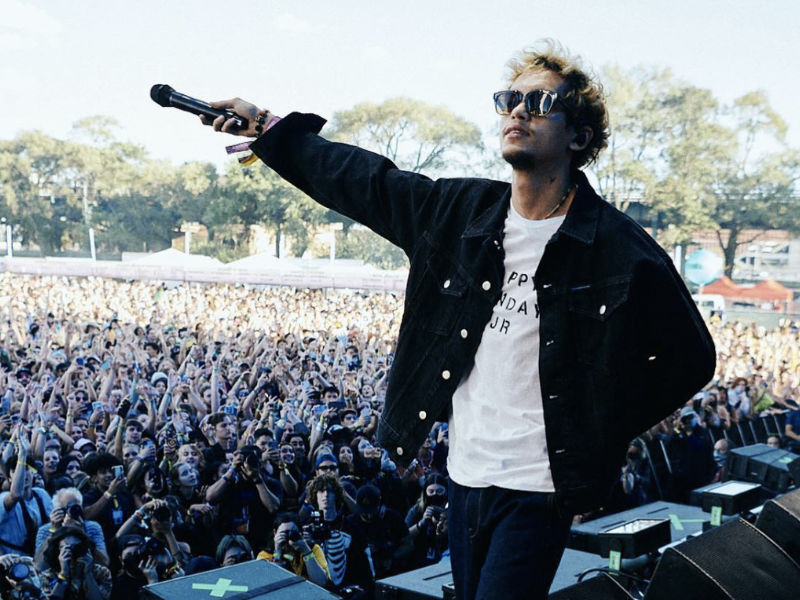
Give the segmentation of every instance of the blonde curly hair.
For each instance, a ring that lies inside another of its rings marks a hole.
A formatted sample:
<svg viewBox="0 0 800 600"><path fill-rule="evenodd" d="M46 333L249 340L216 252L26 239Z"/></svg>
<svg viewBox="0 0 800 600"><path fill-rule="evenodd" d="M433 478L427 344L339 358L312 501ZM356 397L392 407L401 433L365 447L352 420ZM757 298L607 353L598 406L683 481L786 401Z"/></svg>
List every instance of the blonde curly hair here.
<svg viewBox="0 0 800 600"><path fill-rule="evenodd" d="M592 138L586 148L574 154L571 166L577 169L592 163L608 144L609 130L609 123L603 87L594 74L583 67L580 58L572 55L559 42L549 39L544 39L514 55L507 64L509 71L508 84L511 85L519 76L528 71L545 70L558 74L564 79L566 91L560 96L566 106L570 124L577 129L588 126L593 132Z"/></svg>

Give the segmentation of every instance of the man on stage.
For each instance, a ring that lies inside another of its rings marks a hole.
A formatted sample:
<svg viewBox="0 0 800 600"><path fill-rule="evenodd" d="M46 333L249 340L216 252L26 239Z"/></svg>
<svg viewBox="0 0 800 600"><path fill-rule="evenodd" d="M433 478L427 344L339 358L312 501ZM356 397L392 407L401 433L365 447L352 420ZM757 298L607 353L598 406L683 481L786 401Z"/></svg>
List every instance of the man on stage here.
<svg viewBox="0 0 800 600"><path fill-rule="evenodd" d="M397 350L379 426L379 441L400 465L411 460L435 421L450 420L449 536L454 577L458 598L545 598L567 540L572 515L602 504L624 461L628 441L682 405L714 375L714 344L668 255L638 225L597 196L581 170L607 145L608 118L600 85L557 45L548 43L513 58L508 89L494 94L494 107L501 116L500 149L512 169L511 183L479 179L433 179L399 170L388 159L352 146L328 142L317 135L325 120L315 115L293 113L282 119L239 99L212 104L216 108L229 108L249 120L247 129L236 131L226 117L203 121L220 131L259 138L249 147L263 162L315 200L367 226L404 250L411 262Z"/></svg>

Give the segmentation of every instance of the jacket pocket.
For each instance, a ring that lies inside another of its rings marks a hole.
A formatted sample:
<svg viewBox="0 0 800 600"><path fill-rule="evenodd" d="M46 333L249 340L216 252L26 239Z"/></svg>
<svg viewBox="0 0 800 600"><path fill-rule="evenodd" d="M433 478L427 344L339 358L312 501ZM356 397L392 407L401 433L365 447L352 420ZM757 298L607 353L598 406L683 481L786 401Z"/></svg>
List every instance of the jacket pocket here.
<svg viewBox="0 0 800 600"><path fill-rule="evenodd" d="M606 280L586 285L571 286L568 291L567 304L570 316L573 346L579 362L611 368L613 361L622 359L618 351L626 346L626 339L630 332L630 315L628 309L631 278L620 278Z"/></svg>
<svg viewBox="0 0 800 600"><path fill-rule="evenodd" d="M569 289L568 298L568 307L570 312L602 322L608 321L614 314L628 299L630 287L630 278L624 278L608 280L600 283L573 286Z"/></svg>
<svg viewBox="0 0 800 600"><path fill-rule="evenodd" d="M425 278L428 279L427 285L432 293L423 300L425 304L421 306L422 326L426 331L440 335L450 335L459 315L463 310L463 303L468 290L469 282L457 265L440 256L433 255L428 258L425 271Z"/></svg>

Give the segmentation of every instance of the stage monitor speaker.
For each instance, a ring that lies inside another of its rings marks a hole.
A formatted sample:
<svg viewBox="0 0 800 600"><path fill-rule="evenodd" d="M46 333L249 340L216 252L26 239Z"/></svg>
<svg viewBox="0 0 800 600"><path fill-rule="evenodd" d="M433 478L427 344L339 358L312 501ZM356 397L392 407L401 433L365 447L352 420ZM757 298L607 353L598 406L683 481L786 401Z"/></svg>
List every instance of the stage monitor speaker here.
<svg viewBox="0 0 800 600"><path fill-rule="evenodd" d="M800 568L785 551L762 532L742 519L736 519L665 551L655 571L645 596L645 600L754 600L796 600L800 586Z"/></svg>
<svg viewBox="0 0 800 600"><path fill-rule="evenodd" d="M767 488L780 492L786 492L792 481L792 475L789 467L800 458L798 455L781 449L775 449L769 452L760 453L749 457L745 478L749 481L759 483Z"/></svg>
<svg viewBox="0 0 800 600"><path fill-rule="evenodd" d="M795 491L767 502L764 506L757 519L756 526L784 550L796 563L800 564L800 491Z"/></svg>
<svg viewBox="0 0 800 600"><path fill-rule="evenodd" d="M153 584L142 588L139 597L149 600L195 600L219 598L230 600L336 600L340 597L266 560L254 560Z"/></svg>
<svg viewBox="0 0 800 600"><path fill-rule="evenodd" d="M766 452L770 452L775 449L765 444L753 444L738 448L730 449L729 465L729 477L732 479L745 479L747 475L749 462L750 458Z"/></svg>
<svg viewBox="0 0 800 600"><path fill-rule="evenodd" d="M795 486L800 487L800 457L799 457L786 465L793 480Z"/></svg>
<svg viewBox="0 0 800 600"><path fill-rule="evenodd" d="M374 600L441 600L445 594L444 586L453 582L453 577L449 559L444 557L441 562L376 581Z"/></svg>
<svg viewBox="0 0 800 600"><path fill-rule="evenodd" d="M548 600L632 600L632 598L627 592L625 588L614 578L606 574L605 573L560 590L548 596Z"/></svg>

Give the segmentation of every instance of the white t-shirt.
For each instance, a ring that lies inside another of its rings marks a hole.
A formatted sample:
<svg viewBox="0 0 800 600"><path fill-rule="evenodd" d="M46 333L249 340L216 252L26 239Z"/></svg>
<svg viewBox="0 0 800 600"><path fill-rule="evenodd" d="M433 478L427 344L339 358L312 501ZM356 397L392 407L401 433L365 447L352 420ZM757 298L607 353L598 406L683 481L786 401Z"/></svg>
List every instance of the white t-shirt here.
<svg viewBox="0 0 800 600"><path fill-rule="evenodd" d="M483 333L475 358L475 364L468 377L461 382L453 396L453 411L450 422L449 474L458 484L471 487L495 486L515 490L547 492L554 491L547 450L538 364L539 352L539 318L534 277L546 244L564 220L564 216L545 220L527 220L510 205L504 228L505 277L501 296Z"/></svg>

